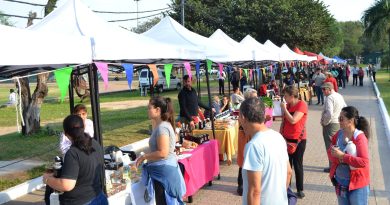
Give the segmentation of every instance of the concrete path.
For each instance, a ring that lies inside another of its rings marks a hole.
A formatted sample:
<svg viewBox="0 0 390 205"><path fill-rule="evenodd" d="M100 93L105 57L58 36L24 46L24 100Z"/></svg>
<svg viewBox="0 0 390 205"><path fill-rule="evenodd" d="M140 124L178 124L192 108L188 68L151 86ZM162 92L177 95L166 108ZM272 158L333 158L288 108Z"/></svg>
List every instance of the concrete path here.
<svg viewBox="0 0 390 205"><path fill-rule="evenodd" d="M349 105L356 106L359 110L361 115L367 117L371 125L372 136L369 142L371 173L370 196L369 205L383 205L390 204L390 151L384 131L383 122L380 115L377 101L371 83L366 78L364 87L354 87L348 84L346 89L339 90ZM322 171L327 165L327 158L322 137L322 129L319 123L322 106L311 105L309 108L309 113L307 125L308 133L308 139L307 146L304 158L305 180L305 191L306 197L298 201L298 205L314 205L318 204L325 205L337 204L333 186L331 184L327 174ZM221 162L221 180L215 180L212 187L207 185L202 189L193 197L193 205L202 205L227 204L232 205L237 204L241 204L241 197L236 194L237 178L238 168L236 164L229 166ZM39 202L35 201L40 197L43 198L43 191L37 191L6 204L8 205L21 204L35 204L44 205L43 201ZM280 120L274 123L273 128L278 130L280 125ZM292 185L295 191L294 175Z"/></svg>

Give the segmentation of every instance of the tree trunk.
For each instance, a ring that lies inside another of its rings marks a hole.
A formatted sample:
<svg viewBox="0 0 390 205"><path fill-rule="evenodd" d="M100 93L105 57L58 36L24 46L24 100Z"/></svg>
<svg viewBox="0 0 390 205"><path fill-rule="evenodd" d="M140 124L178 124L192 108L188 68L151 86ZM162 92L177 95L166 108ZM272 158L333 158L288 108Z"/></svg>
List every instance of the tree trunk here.
<svg viewBox="0 0 390 205"><path fill-rule="evenodd" d="M30 135L39 131L40 127L40 109L44 99L47 95L48 91L47 81L49 74L45 73L46 74L39 74L37 77L37 85L35 91L31 97L28 77L26 78L20 79L21 85L20 84L23 113L23 117L25 125L22 128L22 133L25 135Z"/></svg>
<svg viewBox="0 0 390 205"><path fill-rule="evenodd" d="M21 98L21 102L23 110L23 117L25 125L22 125L22 135L30 135L39 131L40 127L40 109L43 102L48 93L48 89L47 82L49 76L48 72L44 74L39 74L37 77L37 85L32 96L29 85L29 78L21 78L20 80ZM57 0L49 0L45 8L45 16L49 14L50 12L54 10ZM32 19L31 22L32 25Z"/></svg>

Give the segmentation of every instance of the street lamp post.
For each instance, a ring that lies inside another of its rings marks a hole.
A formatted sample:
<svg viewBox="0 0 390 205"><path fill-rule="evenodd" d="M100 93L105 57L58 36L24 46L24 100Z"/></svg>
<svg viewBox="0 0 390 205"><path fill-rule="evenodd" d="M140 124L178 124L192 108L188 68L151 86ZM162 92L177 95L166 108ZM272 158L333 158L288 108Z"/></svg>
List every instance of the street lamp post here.
<svg viewBox="0 0 390 205"><path fill-rule="evenodd" d="M137 13L137 29L139 25L139 15L138 10L139 12L138 8L138 4L140 0L133 0L136 1Z"/></svg>
<svg viewBox="0 0 390 205"><path fill-rule="evenodd" d="M181 0L181 18L182 26L184 27L185 26L184 21L184 8L185 0Z"/></svg>

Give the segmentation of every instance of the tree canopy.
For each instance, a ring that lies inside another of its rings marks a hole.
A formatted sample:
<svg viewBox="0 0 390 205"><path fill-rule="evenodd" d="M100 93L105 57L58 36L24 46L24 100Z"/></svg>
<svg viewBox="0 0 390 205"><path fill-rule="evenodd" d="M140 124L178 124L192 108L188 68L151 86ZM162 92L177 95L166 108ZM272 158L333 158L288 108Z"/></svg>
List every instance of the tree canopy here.
<svg viewBox="0 0 390 205"><path fill-rule="evenodd" d="M389 55L390 45L390 2L387 0L377 0L371 7L364 11L363 15L362 20L364 27L364 34L368 37L372 37L374 42L379 42L383 39L387 38L389 46L387 52ZM390 62L390 54L386 60L386 64Z"/></svg>
<svg viewBox="0 0 390 205"><path fill-rule="evenodd" d="M159 17L155 17L153 18L148 20L142 23L137 27L132 28L131 31L139 34L143 33L151 28L155 25L160 22L161 18Z"/></svg>
<svg viewBox="0 0 390 205"><path fill-rule="evenodd" d="M9 17L2 15L3 13L4 12L0 11L0 24L9 26L13 26L15 24L9 20Z"/></svg>
<svg viewBox="0 0 390 205"><path fill-rule="evenodd" d="M318 0L292 0L290 1L277 0L185 0L185 27L204 36L210 36L216 29L220 28L238 42L249 33L252 36L262 44L268 39L280 46L285 43L292 48L296 46L314 52L323 52L327 55L334 55L340 53L342 46L342 38L340 30L335 19L331 16L323 2ZM174 10L170 15L175 19L180 22L180 0L172 0L170 7Z"/></svg>

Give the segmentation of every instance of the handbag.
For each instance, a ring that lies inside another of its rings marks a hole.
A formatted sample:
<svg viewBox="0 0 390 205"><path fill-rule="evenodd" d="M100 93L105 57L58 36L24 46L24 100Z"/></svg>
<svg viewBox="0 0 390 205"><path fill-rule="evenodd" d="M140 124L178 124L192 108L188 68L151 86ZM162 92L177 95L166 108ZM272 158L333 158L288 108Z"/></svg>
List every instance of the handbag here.
<svg viewBox="0 0 390 205"><path fill-rule="evenodd" d="M288 154L291 155L295 153L298 146L303 136L305 128L304 127L300 135L298 140L290 139L286 139L287 149Z"/></svg>

